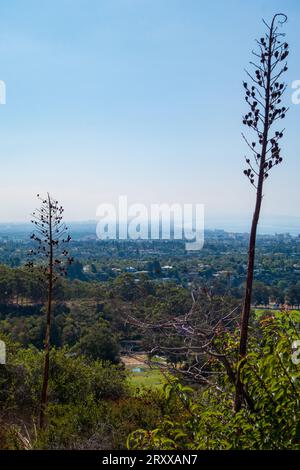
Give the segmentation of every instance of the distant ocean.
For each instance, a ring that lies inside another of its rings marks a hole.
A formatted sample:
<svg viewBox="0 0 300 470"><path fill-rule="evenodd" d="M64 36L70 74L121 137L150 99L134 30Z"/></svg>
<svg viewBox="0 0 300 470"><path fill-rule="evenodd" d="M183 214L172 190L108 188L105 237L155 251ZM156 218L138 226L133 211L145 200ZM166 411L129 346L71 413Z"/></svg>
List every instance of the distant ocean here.
<svg viewBox="0 0 300 470"><path fill-rule="evenodd" d="M289 233L291 235L295 236L300 234L300 217L289 217L285 216L279 217L268 217L263 215L260 220L258 231L259 234L264 234L269 235ZM223 230L227 232L245 233L249 233L251 224L251 218L246 218L234 216L223 217L213 217L205 216L205 230ZM0 237L2 236L22 238L26 238L32 229L32 225L29 223L0 223ZM96 236L96 221L84 221L80 222L76 221L66 222L75 238L86 235Z"/></svg>
<svg viewBox="0 0 300 470"><path fill-rule="evenodd" d="M263 215L260 220L258 229L258 233L271 235L281 233L288 233L292 235L296 235L300 234L300 217L289 217L285 216L281 217L268 217ZM205 222L205 229L222 229L228 232L249 232L251 223L251 218L234 218L214 217L212 218L206 217Z"/></svg>

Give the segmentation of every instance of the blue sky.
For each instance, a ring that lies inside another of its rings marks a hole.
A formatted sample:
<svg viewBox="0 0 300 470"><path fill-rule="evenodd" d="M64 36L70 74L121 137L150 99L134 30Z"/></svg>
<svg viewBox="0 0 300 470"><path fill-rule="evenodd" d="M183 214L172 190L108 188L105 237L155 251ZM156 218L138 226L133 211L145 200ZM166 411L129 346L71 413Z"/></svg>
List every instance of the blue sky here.
<svg viewBox="0 0 300 470"><path fill-rule="evenodd" d="M243 174L243 159L246 149L241 137L241 116L245 109L242 82L255 37L260 37L264 29L261 18L269 19L275 12L284 11L289 17L285 29L291 50L287 83L300 79L300 6L297 0L276 1L260 0L217 0L209 2L196 0L56 0L42 2L38 0L2 0L0 8L0 79L5 81L7 89L7 104L0 107L0 156L1 162L0 221L25 221L35 204L35 193L49 191L65 205L67 219L94 219L97 205L103 202L116 202L118 195L127 194L129 202L152 203L164 202L205 203L207 218L251 217L254 193ZM285 102L292 107L285 124L287 130L283 145L285 161L281 167L275 169L266 186L263 217L282 216L299 216L299 183L300 157L299 130L300 106L290 104L292 91L289 87Z"/></svg>

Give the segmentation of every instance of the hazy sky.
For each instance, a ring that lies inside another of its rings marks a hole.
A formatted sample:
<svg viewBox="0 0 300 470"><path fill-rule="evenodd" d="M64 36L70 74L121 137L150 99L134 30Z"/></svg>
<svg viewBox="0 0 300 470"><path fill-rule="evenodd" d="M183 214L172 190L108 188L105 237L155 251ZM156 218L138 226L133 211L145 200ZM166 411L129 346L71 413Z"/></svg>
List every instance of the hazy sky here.
<svg viewBox="0 0 300 470"><path fill-rule="evenodd" d="M35 204L35 193L49 191L64 204L68 220L93 219L98 203L116 201L118 195L126 194L130 202L155 203L160 202L205 203L207 217L251 215L254 192L243 174L243 156L247 150L241 138L241 114L246 110L241 84L255 38L265 30L260 18L270 19L274 13L282 10L290 17L285 29L291 52L287 83L300 78L300 4L298 0L221 0L217 1L183 0L2 0L0 8L0 79L5 81L7 89L7 104L0 106L0 156L1 162L0 221L25 221ZM275 170L266 185L263 216L281 215L299 216L300 174L300 154L299 131L300 105L291 105L291 87L285 98L291 109L285 123L287 130L284 142L284 164Z"/></svg>

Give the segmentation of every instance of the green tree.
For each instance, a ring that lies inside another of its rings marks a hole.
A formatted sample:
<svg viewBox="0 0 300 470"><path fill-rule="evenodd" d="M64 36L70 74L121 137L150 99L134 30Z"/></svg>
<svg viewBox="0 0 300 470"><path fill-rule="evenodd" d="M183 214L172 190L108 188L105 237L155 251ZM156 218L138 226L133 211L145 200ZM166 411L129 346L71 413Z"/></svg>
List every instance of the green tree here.
<svg viewBox="0 0 300 470"><path fill-rule="evenodd" d="M109 361L112 363L119 363L119 346L116 338L112 331L108 322L104 320L102 320L92 327L88 329L87 333L83 335L78 344L78 347L76 347L81 353L95 360L100 360Z"/></svg>

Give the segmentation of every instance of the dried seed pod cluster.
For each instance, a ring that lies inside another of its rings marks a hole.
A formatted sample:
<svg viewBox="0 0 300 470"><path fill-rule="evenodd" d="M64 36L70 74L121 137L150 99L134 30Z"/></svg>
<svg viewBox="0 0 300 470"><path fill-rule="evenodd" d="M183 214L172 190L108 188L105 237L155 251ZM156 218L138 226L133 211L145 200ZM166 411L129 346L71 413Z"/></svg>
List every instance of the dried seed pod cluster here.
<svg viewBox="0 0 300 470"><path fill-rule="evenodd" d="M67 276L67 267L73 262L73 258L69 254L67 246L71 239L68 233L68 228L63 220L63 214L64 210L62 206L48 194L47 198L41 198L39 194L37 196L42 205L33 212L31 222L35 228L30 238L35 242L35 247L30 250L29 255L34 259L26 264L29 268L35 268L39 258L43 261L40 266L43 278L49 278L52 270L53 280L57 279L57 275Z"/></svg>
<svg viewBox="0 0 300 470"><path fill-rule="evenodd" d="M270 27L267 23L267 31L265 36L256 41L258 46L257 51L252 51L255 60L249 63L254 68L254 72L245 71L251 81L243 83L245 91L245 99L250 109L242 118L243 124L254 131L256 141L250 142L243 133L243 137L252 153L251 158L245 157L247 167L243 172L249 179L252 185L257 188L259 178L266 179L269 175L270 170L275 166L282 162L281 149L279 145L279 141L283 136L284 129L276 130L271 132L272 126L285 117L286 113L288 109L281 105L283 95L287 86L282 80L282 76L288 69L286 59L289 53L288 44L283 40L284 34L279 31L280 26L287 21L286 15L280 14L276 15Z"/></svg>

